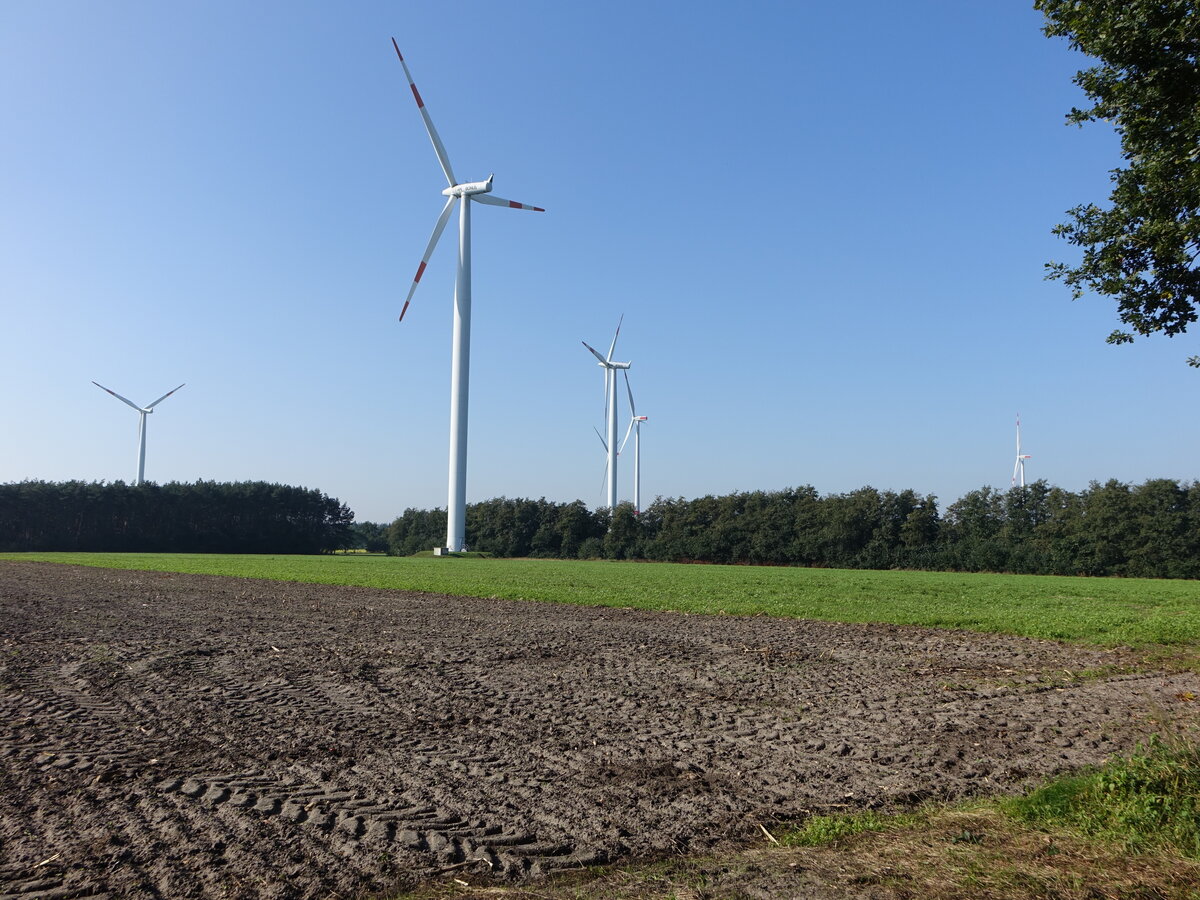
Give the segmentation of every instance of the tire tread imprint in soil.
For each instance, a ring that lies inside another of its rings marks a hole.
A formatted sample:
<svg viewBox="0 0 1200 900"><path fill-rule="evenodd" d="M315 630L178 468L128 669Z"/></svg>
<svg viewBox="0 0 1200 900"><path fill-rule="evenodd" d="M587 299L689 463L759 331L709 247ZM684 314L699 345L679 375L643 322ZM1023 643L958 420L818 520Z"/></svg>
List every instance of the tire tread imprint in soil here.
<svg viewBox="0 0 1200 900"><path fill-rule="evenodd" d="M411 851L432 853L439 864L455 864L474 859L485 862L489 870L518 874L533 870L547 871L564 866L582 864L573 844L539 842L535 835L523 832L506 832L501 826L479 821L469 821L433 807L416 805L396 806L320 784L293 781L283 782L264 773L247 772L227 775L200 775L167 777L156 785L158 792L179 794L212 807L228 805L252 815L276 816L293 825L315 829L329 836L333 842L345 844L365 840L378 844L397 842Z"/></svg>

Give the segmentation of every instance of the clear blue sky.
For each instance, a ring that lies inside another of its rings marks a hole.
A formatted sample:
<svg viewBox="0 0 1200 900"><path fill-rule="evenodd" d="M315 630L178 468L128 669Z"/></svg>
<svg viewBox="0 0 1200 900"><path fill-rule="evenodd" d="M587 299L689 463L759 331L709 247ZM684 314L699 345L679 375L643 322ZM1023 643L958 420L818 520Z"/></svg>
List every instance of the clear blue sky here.
<svg viewBox="0 0 1200 900"><path fill-rule="evenodd" d="M187 381L150 419L146 474L152 481L262 479L316 487L348 503L362 520L389 520L407 507L445 506L454 225L443 238L403 325L396 318L442 202L443 178L389 40L396 36L462 181L495 175L496 194L547 208L545 215L474 206L474 291L469 500L508 495L602 503L602 373L579 341L606 347L620 313L626 315L617 356L629 360L643 428L643 496L689 496L811 484L824 494L870 485L936 494L944 504L985 483L1007 488L1013 460L1013 417L1021 412L1029 476L1078 490L1092 479L1196 478L1200 427L1191 411L1198 376L1183 360L1199 350L1192 335L1110 348L1103 339L1118 324L1111 300L1071 300L1063 285L1042 280L1045 260L1077 258L1050 230L1073 204L1106 198L1119 147L1108 126L1066 127L1063 114L1085 101L1069 79L1087 61L1040 33L1040 16L1025 3L869 0L861 3L530 2L45 2L0 4L0 301L3 305L0 479L133 479L138 416L91 385L93 379L143 404ZM622 460L621 497L630 496L630 452Z"/></svg>

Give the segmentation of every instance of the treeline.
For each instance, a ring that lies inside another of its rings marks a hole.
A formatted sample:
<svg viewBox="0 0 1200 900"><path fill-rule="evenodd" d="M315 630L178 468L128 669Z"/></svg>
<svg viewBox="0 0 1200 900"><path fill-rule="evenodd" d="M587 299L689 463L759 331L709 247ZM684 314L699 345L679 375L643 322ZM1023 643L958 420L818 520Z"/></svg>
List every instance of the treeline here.
<svg viewBox="0 0 1200 900"><path fill-rule="evenodd" d="M314 489L262 482L208 482L129 485L119 481L111 483L25 481L0 485L0 551L98 551L272 553L319 553L349 546L353 513L344 504Z"/></svg>
<svg viewBox="0 0 1200 900"><path fill-rule="evenodd" d="M595 558L882 569L895 568L1075 575L1200 578L1200 484L1157 479L1136 486L1112 480L1075 493L1041 482L1004 491L981 487L940 511L935 497L908 491L882 491L869 487L842 494L820 495L810 486L778 491L657 500L636 517L630 504L590 512L583 504L500 498L467 506L466 543L471 550L512 557ZM444 544L446 511L407 509L387 530L388 553L404 556Z"/></svg>

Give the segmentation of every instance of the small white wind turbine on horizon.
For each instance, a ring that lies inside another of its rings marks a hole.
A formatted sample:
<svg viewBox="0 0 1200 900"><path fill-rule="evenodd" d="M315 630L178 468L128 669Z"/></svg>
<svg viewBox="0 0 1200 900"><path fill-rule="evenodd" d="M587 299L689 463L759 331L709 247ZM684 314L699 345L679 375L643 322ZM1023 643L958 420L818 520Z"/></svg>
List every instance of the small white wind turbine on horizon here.
<svg viewBox="0 0 1200 900"><path fill-rule="evenodd" d="M153 408L185 385L181 385L144 407L140 407L124 397L94 381L95 385L126 404L139 413L139 445L137 471L135 486L141 485L144 480L145 455L146 447L146 432L147 416L153 412Z"/></svg>
<svg viewBox="0 0 1200 900"><path fill-rule="evenodd" d="M446 550L460 553L464 548L466 511L466 487L471 298L470 221L471 201L515 209L545 211L540 208L500 198L491 194L493 176L482 182L458 183L443 145L394 38L394 45L441 167L449 185L442 192L448 199L436 223L400 315L401 322L456 202L459 208L459 247L455 291L453 326L448 490Z"/></svg>
<svg viewBox="0 0 1200 900"><path fill-rule="evenodd" d="M1019 476L1019 484L1021 488L1025 487L1025 460L1032 458L1031 455L1021 453L1020 417L1018 412L1016 420L1016 457L1011 484L1013 487L1017 486Z"/></svg>
<svg viewBox="0 0 1200 900"><path fill-rule="evenodd" d="M607 505L610 510L615 508L617 501L617 457L618 449L616 436L617 428L617 399L615 374L617 370L629 370L630 362L613 362L612 357L623 319L623 315L619 322L607 356L603 356L584 341L580 341L596 358L604 369L605 383L605 412L607 436L606 441L602 438L608 456L607 473Z"/></svg>
<svg viewBox="0 0 1200 900"><path fill-rule="evenodd" d="M632 431L634 437L633 492L634 515L640 515L641 510L640 501L640 425L649 419L644 415L637 415L627 369L623 372L627 389L630 411L630 422L625 435L618 451L618 457L623 451Z"/></svg>

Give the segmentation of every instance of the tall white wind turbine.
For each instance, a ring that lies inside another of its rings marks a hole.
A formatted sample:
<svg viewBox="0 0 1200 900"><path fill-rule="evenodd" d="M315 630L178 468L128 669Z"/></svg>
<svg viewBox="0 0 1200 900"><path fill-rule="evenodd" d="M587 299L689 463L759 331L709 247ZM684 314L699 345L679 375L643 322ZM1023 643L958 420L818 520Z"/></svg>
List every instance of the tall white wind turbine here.
<svg viewBox="0 0 1200 900"><path fill-rule="evenodd" d="M497 206L542 212L541 208L503 199L491 194L493 175L483 182L457 183L447 154L394 37L393 42L439 162L449 186L441 192L448 199L436 223L400 315L401 322L433 251L457 202L459 209L459 243L453 324L449 456L447 540L445 549L452 553L464 550L465 527L471 297L470 226L471 201Z"/></svg>
<svg viewBox="0 0 1200 900"><path fill-rule="evenodd" d="M619 322L607 356L603 356L596 350L585 342L581 342L596 358L604 369L605 381L605 407L607 438L604 442L608 454L607 477L607 505L610 510L615 508L617 501L617 460L618 448L616 436L617 430L617 412L616 371L629 369L631 362L614 362L612 358L623 319L623 315Z"/></svg>
<svg viewBox="0 0 1200 900"><path fill-rule="evenodd" d="M181 385L144 407L140 407L124 397L94 381L95 385L126 404L139 413L139 445L137 471L135 486L143 484L146 444L146 417L153 412L153 408L185 385Z"/></svg>
<svg viewBox="0 0 1200 900"><path fill-rule="evenodd" d="M626 369L624 376L627 389L630 411L630 422L618 452L618 456L623 451L632 431L634 438L633 498L634 514L639 516L641 511L640 500L640 424L648 420L647 416L640 416L636 415L636 409L627 371Z"/></svg>
<svg viewBox="0 0 1200 900"><path fill-rule="evenodd" d="M1021 453L1020 419L1018 414L1016 420L1016 457L1011 485L1015 487L1018 483L1018 476L1020 486L1025 488L1025 468L1024 461L1031 458L1031 455Z"/></svg>

